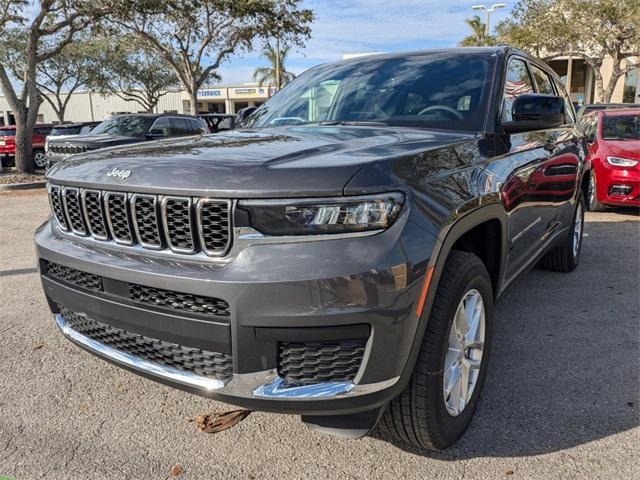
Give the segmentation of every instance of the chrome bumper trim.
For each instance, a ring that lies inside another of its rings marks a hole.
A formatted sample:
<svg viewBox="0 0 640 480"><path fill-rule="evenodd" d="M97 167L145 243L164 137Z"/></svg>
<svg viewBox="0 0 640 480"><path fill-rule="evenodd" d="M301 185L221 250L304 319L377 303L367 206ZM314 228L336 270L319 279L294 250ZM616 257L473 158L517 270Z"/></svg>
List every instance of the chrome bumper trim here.
<svg viewBox="0 0 640 480"><path fill-rule="evenodd" d="M89 338L81 334L69 327L61 314L56 314L55 317L56 322L64 335L70 339L94 352L115 362L141 371L147 372L158 377L176 382L186 386L197 387L210 391L221 389L224 385L223 381L206 377L160 364L147 361L143 359L120 351L114 348Z"/></svg>
<svg viewBox="0 0 640 480"><path fill-rule="evenodd" d="M231 380L225 382L149 361L123 352L85 336L72 329L61 314L55 314L55 319L64 336L102 357L124 366L189 387L202 389L206 391L223 393L232 397L249 398L258 398L278 400L299 400L324 398L360 396L376 392L390 387L398 381L400 377L395 377L385 381L368 384L356 384L348 381L340 382L325 382L312 385L292 386L286 386L283 379L279 377L275 369L245 374L234 374Z"/></svg>
<svg viewBox="0 0 640 480"><path fill-rule="evenodd" d="M282 378L278 377L270 383L259 387L253 391L253 395L257 397L268 398L315 398L332 397L347 393L352 390L356 385L349 381L337 382L325 382L311 385L291 386L286 386Z"/></svg>

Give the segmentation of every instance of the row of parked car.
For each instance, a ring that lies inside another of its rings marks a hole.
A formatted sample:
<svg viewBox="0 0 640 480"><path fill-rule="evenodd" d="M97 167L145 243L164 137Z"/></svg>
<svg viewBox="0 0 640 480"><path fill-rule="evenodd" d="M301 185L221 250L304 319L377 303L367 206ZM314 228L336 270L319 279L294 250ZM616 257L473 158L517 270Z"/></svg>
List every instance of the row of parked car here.
<svg viewBox="0 0 640 480"><path fill-rule="evenodd" d="M115 115L101 122L84 122L57 124L39 124L35 126L32 143L36 168L46 168L71 155L101 148L135 143L166 138L217 132L236 128L236 115L222 114L205 114L197 117L172 113L162 114L129 114ZM13 164L16 146L15 142L16 126L0 126L0 161L2 166L9 166Z"/></svg>

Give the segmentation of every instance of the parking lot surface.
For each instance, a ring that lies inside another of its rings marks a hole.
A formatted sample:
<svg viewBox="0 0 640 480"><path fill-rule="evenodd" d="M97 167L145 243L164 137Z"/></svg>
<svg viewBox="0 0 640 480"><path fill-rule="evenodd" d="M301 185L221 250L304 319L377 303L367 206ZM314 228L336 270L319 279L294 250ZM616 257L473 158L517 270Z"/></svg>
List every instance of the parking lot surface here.
<svg viewBox="0 0 640 480"><path fill-rule="evenodd" d="M587 215L581 264L573 274L548 273L536 268L498 303L491 363L482 401L469 431L457 445L443 453L427 453L413 450L378 433L361 440L344 440L309 431L296 417L255 412L233 428L217 434L200 433L193 422L195 416L228 410L229 406L168 388L114 367L73 346L59 334L44 299L36 271L32 233L48 214L46 195L43 191L0 193L0 430L0 475L16 479L171 479L171 468L180 464L180 479L265 478L428 478L435 479L488 478L567 479L571 478L640 479L640 231L640 217L630 210Z"/></svg>

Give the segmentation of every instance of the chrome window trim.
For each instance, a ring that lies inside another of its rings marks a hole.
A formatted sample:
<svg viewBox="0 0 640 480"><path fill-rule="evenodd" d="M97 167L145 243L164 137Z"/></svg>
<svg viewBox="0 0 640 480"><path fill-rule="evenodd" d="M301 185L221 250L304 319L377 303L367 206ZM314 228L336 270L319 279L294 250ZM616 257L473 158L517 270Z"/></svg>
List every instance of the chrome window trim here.
<svg viewBox="0 0 640 480"><path fill-rule="evenodd" d="M227 199L221 199L206 197L200 197L196 202L195 207L196 227L198 238L202 251L207 255L211 257L224 257L229 251L233 241L234 231L232 225L232 202ZM201 212L203 204L208 203L222 203L227 205L228 217L227 224L228 232L227 243L224 249L219 251L211 251L207 249L201 220Z"/></svg>
<svg viewBox="0 0 640 480"><path fill-rule="evenodd" d="M102 191L93 189L81 189L81 203L83 212L85 217L87 229L91 237L98 240L103 241L109 240L109 229L106 218L105 213L105 207L103 203L103 198ZM102 236L94 232L89 219L89 215L86 204L86 193L96 193L98 196L98 202L105 230L106 235Z"/></svg>
<svg viewBox="0 0 640 480"><path fill-rule="evenodd" d="M53 184L50 184L48 188L49 198L49 202L52 213L59 228L64 232L69 232L69 225L64 206L61 193L62 191L62 186ZM56 195L60 204L61 211L63 216L64 224L61 223L56 213L51 200L51 196L55 190L57 191Z"/></svg>
<svg viewBox="0 0 640 480"><path fill-rule="evenodd" d="M87 227L87 224L82 207L80 188L66 186L62 188L62 200L69 228L74 234L85 237L89 235ZM75 191L77 200L77 207L85 230L79 230L75 228L70 219L69 210L66 193L68 191Z"/></svg>
<svg viewBox="0 0 640 480"><path fill-rule="evenodd" d="M131 217L129 205L128 196L126 192L104 191L103 202L109 230L111 237L117 244L131 246L135 244L135 238L131 223ZM131 241L122 240L116 237L111 217L111 213L109 208L108 199L113 195L124 196L125 214L127 219Z"/></svg>
<svg viewBox="0 0 640 480"><path fill-rule="evenodd" d="M178 253L190 255L196 253L196 236L194 230L194 221L192 209L193 202L191 197L171 196L163 196L161 199L161 208L165 237L167 244L171 251ZM174 246L171 240L167 219L167 202L171 200L187 201L188 207L187 205L189 216L189 226L193 248L190 249Z"/></svg>
<svg viewBox="0 0 640 480"><path fill-rule="evenodd" d="M144 248L152 250L160 250L164 248L162 238L162 227L159 223L164 223L161 217L162 213L158 207L158 199L156 195L135 193L131 195L129 200L130 204L131 217L134 231L138 242ZM143 241L140 232L138 225L138 219L136 213L135 203L138 198L145 198L153 200L153 207L155 211L155 225L158 235L159 244L154 244Z"/></svg>

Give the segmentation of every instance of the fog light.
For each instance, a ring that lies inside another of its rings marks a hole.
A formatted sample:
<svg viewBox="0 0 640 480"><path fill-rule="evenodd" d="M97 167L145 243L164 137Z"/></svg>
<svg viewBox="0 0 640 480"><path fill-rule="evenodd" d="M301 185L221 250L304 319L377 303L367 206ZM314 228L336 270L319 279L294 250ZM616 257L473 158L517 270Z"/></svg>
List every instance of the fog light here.
<svg viewBox="0 0 640 480"><path fill-rule="evenodd" d="M609 194L612 195L618 195L622 196L627 195L632 192L632 187L627 185L612 185L609 189Z"/></svg>

